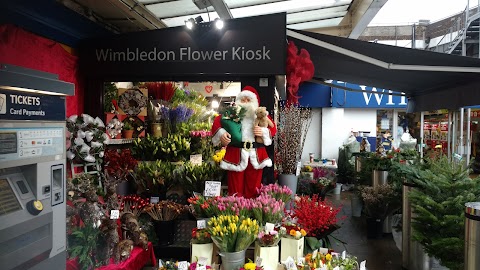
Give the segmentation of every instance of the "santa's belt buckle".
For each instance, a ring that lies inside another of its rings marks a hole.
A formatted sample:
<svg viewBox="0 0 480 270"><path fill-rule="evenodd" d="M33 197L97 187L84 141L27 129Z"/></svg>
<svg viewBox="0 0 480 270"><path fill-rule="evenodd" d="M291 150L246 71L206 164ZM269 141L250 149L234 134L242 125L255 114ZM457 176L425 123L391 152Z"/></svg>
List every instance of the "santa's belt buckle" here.
<svg viewBox="0 0 480 270"><path fill-rule="evenodd" d="M253 142L249 141L245 141L243 144L243 149L247 150L245 151L250 151L253 147Z"/></svg>

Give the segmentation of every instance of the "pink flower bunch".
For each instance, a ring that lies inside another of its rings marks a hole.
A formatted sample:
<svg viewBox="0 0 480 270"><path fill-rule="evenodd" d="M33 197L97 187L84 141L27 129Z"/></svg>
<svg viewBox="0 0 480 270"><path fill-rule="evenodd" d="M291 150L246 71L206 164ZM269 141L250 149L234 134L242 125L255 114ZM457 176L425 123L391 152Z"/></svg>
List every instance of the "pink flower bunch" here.
<svg viewBox="0 0 480 270"><path fill-rule="evenodd" d="M253 217L261 224L271 223L275 224L281 222L283 215L283 211L285 204L282 200L278 200L274 198L268 194L262 193L256 198L252 199L252 209Z"/></svg>
<svg viewBox="0 0 480 270"><path fill-rule="evenodd" d="M267 185L262 185L257 191L260 195L265 194L269 195L275 199L280 200L286 204L291 200L292 196L292 190L290 189L286 186L281 186L277 184L271 184Z"/></svg>
<svg viewBox="0 0 480 270"><path fill-rule="evenodd" d="M200 137L204 138L207 137L211 137L212 135L211 131L199 130L201 131L190 131L190 136L193 137Z"/></svg>
<svg viewBox="0 0 480 270"><path fill-rule="evenodd" d="M252 208L253 204L251 199L247 199L243 197L229 196L225 197L217 197L215 201L217 208L218 212L217 214L227 215L250 216L250 212Z"/></svg>

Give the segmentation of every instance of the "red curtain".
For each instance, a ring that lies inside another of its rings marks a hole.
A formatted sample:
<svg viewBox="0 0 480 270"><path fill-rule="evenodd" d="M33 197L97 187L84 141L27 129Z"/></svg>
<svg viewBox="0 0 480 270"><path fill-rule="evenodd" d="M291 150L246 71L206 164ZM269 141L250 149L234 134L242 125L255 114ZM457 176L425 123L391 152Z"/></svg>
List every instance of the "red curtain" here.
<svg viewBox="0 0 480 270"><path fill-rule="evenodd" d="M0 63L9 64L42 71L57 74L60 80L73 83L75 84L75 95L66 98L66 116L83 113L83 99L84 91L79 74L78 63L78 58L65 50L59 43L34 34L12 25L0 25Z"/></svg>

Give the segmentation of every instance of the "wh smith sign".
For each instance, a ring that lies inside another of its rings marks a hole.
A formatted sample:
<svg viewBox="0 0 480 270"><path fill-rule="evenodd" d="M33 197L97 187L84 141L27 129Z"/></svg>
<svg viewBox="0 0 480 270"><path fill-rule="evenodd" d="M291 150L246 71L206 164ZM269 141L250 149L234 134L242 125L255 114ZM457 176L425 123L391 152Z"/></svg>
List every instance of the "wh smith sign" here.
<svg viewBox="0 0 480 270"><path fill-rule="evenodd" d="M360 91L363 92L354 92L332 87L332 107L353 108L407 108L407 99L405 96L391 95L394 91L386 89L346 83L339 81L333 81L332 84L341 86Z"/></svg>

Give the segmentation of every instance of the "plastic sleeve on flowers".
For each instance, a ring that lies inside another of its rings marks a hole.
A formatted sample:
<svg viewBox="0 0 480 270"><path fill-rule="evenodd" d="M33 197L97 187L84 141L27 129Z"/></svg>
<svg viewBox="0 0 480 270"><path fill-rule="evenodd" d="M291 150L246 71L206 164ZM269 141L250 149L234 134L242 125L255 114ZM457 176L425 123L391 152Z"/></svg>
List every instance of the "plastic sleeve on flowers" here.
<svg viewBox="0 0 480 270"><path fill-rule="evenodd" d="M272 144L272 141L270 131L267 127L262 127L262 136L263 142L265 146L268 146Z"/></svg>
<svg viewBox="0 0 480 270"><path fill-rule="evenodd" d="M218 129L214 136L212 138L212 143L216 146L221 144L221 140L220 139L227 131L225 129L221 128L219 129Z"/></svg>

